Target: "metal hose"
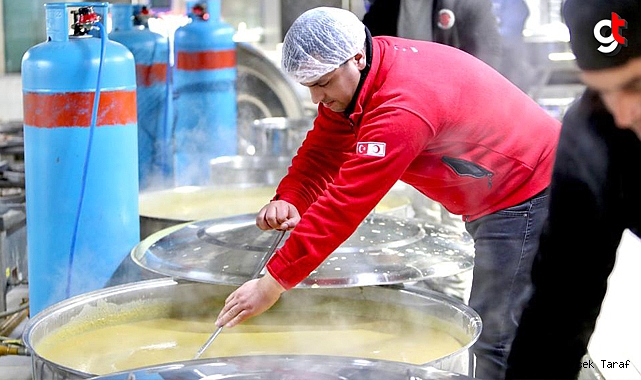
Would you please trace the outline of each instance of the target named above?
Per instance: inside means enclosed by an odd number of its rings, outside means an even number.
[[[81,215],[83,207],[88,173],[88,169],[93,143],[93,138],[97,123],[100,100],[101,92],[102,71],[106,52],[106,33],[104,25],[98,21],[96,24],[100,32],[101,48],[98,68],[96,88],[94,95],[87,147],[82,174],[80,191],[76,213],[74,226],[71,243],[67,276],[67,284],[65,293],[67,298],[71,297],[71,285],[75,252]]]
[[[0,319],[17,313],[28,308],[28,303],[26,303],[13,310],[9,310],[4,312],[0,312]]]
[[[0,344],[0,356],[7,355],[17,355],[28,356],[29,354],[26,348],[21,346]]]
[[[0,343],[7,344],[10,343],[6,341],[9,339],[3,336],[8,335],[13,331],[14,331],[19,324],[28,317],[28,303],[25,303],[17,308],[16,310],[11,310],[2,314],[7,314],[7,318],[3,320],[0,324]]]

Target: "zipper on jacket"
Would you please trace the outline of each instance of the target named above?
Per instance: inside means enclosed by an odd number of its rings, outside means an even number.
[[[457,174],[461,176],[467,176],[480,179],[481,178],[486,177],[488,182],[488,189],[492,189],[492,181],[493,173],[490,171],[473,162],[466,160],[447,156],[443,156],[442,161],[453,170]]]

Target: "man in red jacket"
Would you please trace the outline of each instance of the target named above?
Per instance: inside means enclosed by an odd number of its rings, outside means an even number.
[[[229,296],[216,324],[231,327],[266,310],[276,302],[282,292],[293,287],[305,278],[354,232],[361,222],[398,180],[408,183],[455,214],[462,215],[468,231],[474,239],[476,252],[470,303],[483,319],[483,333],[474,348],[478,360],[477,373],[481,378],[499,379],[504,376],[506,358],[530,284],[529,272],[540,230],[547,213],[547,195],[560,125],[525,94],[485,63],[458,49],[436,43],[388,37],[372,37],[354,14],[338,8],[316,8],[303,13],[293,24],[284,39],[282,68],[296,80],[309,88],[313,102],[319,103],[318,117],[277,189],[277,195],[257,215],[257,225],[262,229],[293,229],[287,241],[268,263],[266,276],[247,282]]]

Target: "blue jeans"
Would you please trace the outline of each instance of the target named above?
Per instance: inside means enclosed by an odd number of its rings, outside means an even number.
[[[472,348],[476,358],[476,378],[490,380],[499,380],[505,377],[506,365],[510,347],[515,335],[522,311],[530,295],[531,287],[530,273],[533,259],[538,248],[539,237],[548,212],[548,192],[545,191],[520,204],[496,212],[465,224],[467,230],[475,241],[475,255],[472,284],[469,305],[478,312],[483,322],[482,331],[479,339]]]

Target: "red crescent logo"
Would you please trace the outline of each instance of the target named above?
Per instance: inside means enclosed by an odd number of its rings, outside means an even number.
[[[437,24],[439,28],[446,30],[452,28],[455,22],[455,16],[453,12],[449,9],[441,9],[438,13],[438,20]]]

